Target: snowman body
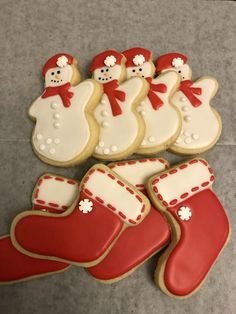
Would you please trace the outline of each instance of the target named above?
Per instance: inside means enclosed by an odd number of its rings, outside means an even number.
[[[71,98],[69,107],[65,107],[60,96],[56,95],[45,98],[40,97],[30,106],[29,115],[36,120],[36,124],[32,138],[33,147],[36,152],[41,158],[54,163],[66,163],[78,157],[85,149],[90,142],[91,134],[90,127],[86,113],[86,108],[91,100],[91,98],[94,94],[95,87],[93,80],[86,80],[78,85],[69,89],[73,93],[73,97]]]
[[[110,102],[106,94],[104,93],[99,104],[97,106],[94,111],[94,115],[100,127],[99,141],[94,154],[97,158],[105,158],[109,160],[119,158],[132,153],[134,149],[133,146],[137,147],[140,143],[142,139],[142,135],[144,131],[144,128],[141,117],[137,113],[135,109],[139,99],[145,97],[145,89],[146,83],[144,79],[136,77],[134,77],[122,83],[118,86],[117,90],[125,93],[125,101],[116,100],[121,108],[121,114],[117,115],[113,115]]]
[[[194,153],[200,153],[208,149],[214,145],[220,136],[221,128],[221,120],[217,112],[211,108],[210,103],[211,98],[213,98],[218,88],[218,83],[214,78],[208,77],[203,77],[193,83],[191,87],[194,88],[200,88],[200,94],[196,96],[201,103],[199,106],[194,106],[186,95],[180,90],[175,93],[172,99],[173,104],[180,110],[182,118],[182,127],[181,132],[175,143],[171,148],[172,151],[179,153],[191,154]]]
[[[168,72],[163,74],[156,78],[151,81],[152,84],[164,84],[166,87],[166,92],[162,93],[158,92],[155,92],[162,101],[162,105],[158,108],[154,108],[148,96],[147,96],[137,109],[142,116],[145,122],[145,135],[140,147],[137,152],[143,154],[156,153],[164,149],[174,142],[180,131],[181,125],[180,113],[178,111],[170,102],[170,97],[177,88],[179,83],[179,77],[177,73],[173,71]]]

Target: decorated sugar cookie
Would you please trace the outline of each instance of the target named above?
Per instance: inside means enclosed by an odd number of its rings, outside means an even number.
[[[149,85],[149,90],[146,98],[142,101],[137,109],[144,119],[146,128],[144,138],[137,152],[141,154],[149,154],[156,153],[167,148],[175,141],[181,130],[181,119],[180,114],[176,108],[170,102],[170,98],[177,89],[180,81],[178,74],[172,71],[161,75],[154,79],[155,68],[151,58],[151,51],[141,48],[132,48],[123,52],[126,58],[127,77],[130,78],[134,76],[143,77],[146,79]]]
[[[134,187],[126,182],[106,166],[97,164],[89,170],[81,182],[79,194],[75,202],[66,210],[60,214],[57,213],[37,211],[29,211],[19,214],[14,220],[11,227],[11,238],[14,245],[21,252],[32,257],[48,259],[66,262],[81,266],[92,266],[100,262],[106,255],[119,237],[125,229],[131,227],[133,228],[143,220],[150,210],[150,204],[147,198]],[[58,195],[58,199],[53,200],[55,203],[62,204],[62,197]],[[48,201],[48,195],[43,199],[47,207]],[[38,195],[42,195],[46,190],[41,190]]]
[[[171,99],[174,105],[180,110],[182,118],[182,128],[179,136],[171,147],[171,151],[182,154],[192,154],[204,152],[212,147],[218,140],[222,129],[221,120],[219,114],[210,105],[210,101],[215,95],[218,89],[218,82],[212,77],[204,76],[193,82],[191,79],[192,72],[187,62],[187,57],[183,55],[175,53],[171,53],[157,58],[157,72],[164,73],[170,70],[174,70],[180,74],[182,79],[179,89]]]
[[[159,260],[155,273],[155,281],[162,291],[168,295],[178,298],[188,297],[197,291],[205,279],[216,259],[228,241],[230,233],[230,228],[228,220],[223,207],[215,194],[212,190],[212,185],[214,181],[213,171],[205,160],[199,158],[184,162],[160,174],[154,175],[148,182],[148,191],[151,198],[156,207],[160,209],[166,216],[171,225],[172,232],[171,243]]]
[[[147,93],[147,82],[142,78],[136,77],[123,82],[126,78],[125,65],[125,57],[121,54],[114,50],[107,50],[94,57],[90,70],[94,79],[102,84],[104,94],[100,102],[96,107],[94,111],[94,115],[100,127],[99,141],[94,153],[94,156],[101,159],[114,160],[124,158],[133,153],[139,147],[144,135],[144,122],[136,110],[137,105],[143,100]]]
[[[48,275],[66,270],[70,265],[66,263],[34,258],[21,253],[13,246],[9,235],[0,236],[0,284],[8,284]],[[60,176],[51,174],[45,174],[37,181],[32,198],[32,210],[37,210],[53,212],[60,212],[71,206],[78,194],[78,183],[77,181]]]
[[[99,281],[107,282],[111,283],[124,278],[130,274],[140,265],[146,260],[156,253],[166,245],[170,238],[170,230],[166,220],[158,211],[158,210],[152,206],[149,213],[146,217],[139,225],[134,228],[127,228],[116,242],[108,254],[99,264],[87,269],[89,274]],[[112,170],[137,187],[142,193],[146,194],[144,184],[148,178],[152,175],[168,168],[168,164],[165,160],[156,158],[150,158],[148,159],[133,160],[111,163],[109,166]]]
[[[45,64],[42,72],[45,79],[45,88],[41,96],[36,99],[29,109],[29,115],[36,123],[32,137],[33,148],[38,157],[45,162],[57,166],[70,166],[81,162],[91,155],[97,143],[99,130],[96,122],[91,113],[92,110],[99,100],[101,96],[101,89],[98,83],[93,80],[86,80],[79,84],[79,74],[77,68],[77,62],[72,56],[65,53],[60,53],[50,58]]]

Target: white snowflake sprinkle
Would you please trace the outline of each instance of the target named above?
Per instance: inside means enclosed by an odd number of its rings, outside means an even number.
[[[179,57],[175,58],[172,60],[172,66],[176,68],[182,67],[184,63],[183,59],[182,59]]]
[[[93,207],[93,205],[92,201],[91,201],[88,199],[84,199],[80,201],[79,204],[79,210],[84,213],[86,214],[92,211]]]
[[[111,67],[115,65],[116,61],[116,60],[115,56],[111,55],[112,56],[107,56],[104,61],[104,63],[107,67]]]
[[[190,208],[186,206],[181,206],[178,211],[178,215],[182,221],[183,220],[188,221],[192,215]]]
[[[56,63],[58,67],[60,67],[61,68],[66,66],[68,62],[68,58],[67,57],[63,55],[64,56],[62,56],[58,58]]]
[[[144,56],[141,54],[137,55],[135,55],[134,59],[133,57],[133,61],[134,65],[139,66],[144,64],[145,60]]]

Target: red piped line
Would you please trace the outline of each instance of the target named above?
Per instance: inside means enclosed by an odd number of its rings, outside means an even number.
[[[116,208],[110,204],[107,204],[107,207],[114,211],[116,211]]]
[[[59,177],[55,177],[56,182],[57,181],[59,181],[63,182],[64,180],[64,179]]]
[[[163,179],[167,177],[168,175],[169,174],[165,173],[161,175],[160,178],[161,179]]]
[[[62,209],[66,209],[64,210],[68,209],[68,206],[64,205],[60,207],[62,207]]]
[[[118,215],[124,219],[128,218],[125,216],[127,215],[125,215],[121,212],[119,210]]]
[[[206,166],[208,166],[207,162],[201,159],[199,159],[200,162]]]
[[[189,164],[193,164],[198,162],[198,160],[194,159],[190,161],[189,160]]]
[[[140,159],[139,162],[142,163],[147,162],[147,159]]]
[[[128,187],[126,187],[126,189],[130,194],[134,194],[134,191]]]
[[[86,193],[91,196],[94,194],[89,190],[86,188],[84,189],[85,193]]]
[[[138,215],[136,219],[136,221],[140,220],[141,219],[141,215]]]
[[[214,181],[214,177],[213,174],[210,178],[210,181]]]
[[[44,179],[51,179],[53,177],[49,176],[47,176],[47,175],[42,178]]]
[[[128,161],[127,164],[131,165],[136,164],[136,161]]]
[[[118,162],[117,164],[118,166],[122,166],[126,165],[126,163],[122,162]]]
[[[138,199],[138,201],[142,203],[142,199],[139,195],[135,195],[136,199]]]
[[[195,191],[199,190],[199,187],[197,186],[195,188],[194,186],[191,190],[192,192],[196,192]]]
[[[208,184],[209,186],[209,181],[205,181],[207,182],[204,182],[200,185],[203,187],[207,186]]]
[[[36,200],[38,198],[39,190],[40,189],[36,189],[35,194],[34,198],[35,197]]]
[[[181,170],[189,166],[187,164],[183,164],[184,165],[180,165],[179,169],[180,167]]]
[[[174,199],[170,201],[170,205],[175,205],[177,203],[177,199]]]
[[[68,184],[75,185],[77,183],[75,181],[69,180],[67,182]]]
[[[59,205],[55,203],[47,203],[52,207],[59,207]]]
[[[88,173],[90,176],[93,172],[94,174],[95,169],[90,169]]]
[[[182,199],[186,198],[189,194],[190,193],[185,192],[187,193],[183,193],[180,197]]]
[[[157,194],[158,199],[162,201],[163,201],[163,198],[161,194]]]
[[[109,175],[107,176],[114,180],[116,178],[111,174],[110,173],[106,174]]]
[[[168,206],[168,203],[165,201],[164,201],[161,203],[165,206]]]
[[[40,204],[45,204],[45,201],[37,199],[36,202]]]
[[[143,213],[145,209],[145,205],[143,205],[141,211],[141,213]]]
[[[104,173],[106,172],[102,169],[98,168],[96,170],[102,173]]]
[[[124,185],[124,183],[119,180],[117,180],[117,183],[121,186],[123,187]]]
[[[173,169],[169,171],[169,174],[173,174],[177,172],[178,170],[177,169]]]
[[[128,220],[128,221],[133,224],[136,224],[136,222],[131,219]]]
[[[159,181],[158,177],[157,179],[154,179],[152,183],[153,185],[159,182]]]
[[[144,188],[146,186],[143,184],[136,184],[136,187],[140,189],[140,188]]]
[[[40,186],[42,184],[43,180],[41,178],[39,181],[38,179],[38,184],[36,185]]]
[[[156,193],[158,193],[158,189],[155,185],[153,188],[153,191]]]
[[[101,198],[97,196],[97,197],[94,198],[99,202],[103,204],[104,202]]]

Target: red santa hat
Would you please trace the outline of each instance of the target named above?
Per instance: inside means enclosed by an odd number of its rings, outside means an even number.
[[[114,50],[107,50],[97,55],[93,58],[91,66],[89,69],[90,72],[92,72],[97,69],[104,67],[104,66],[111,67],[115,66],[117,63],[118,65],[120,64],[122,59],[124,56],[116,51]]]
[[[143,65],[144,63],[149,61],[151,57],[151,53],[150,51],[143,48],[138,48],[132,48],[122,52],[122,53],[126,58],[127,59],[126,63],[126,67],[130,67],[139,66]]]
[[[52,68],[59,67],[61,68],[64,67],[69,64],[70,66],[73,62],[73,60],[74,58],[70,55],[66,53],[60,53],[51,57],[44,65],[42,72],[43,76],[45,76],[47,71]]]
[[[179,53],[173,52],[174,53],[169,53],[161,56],[157,58],[156,63],[156,71],[159,72],[166,69],[173,68],[178,68],[184,65],[187,61],[187,57],[184,55]]]

